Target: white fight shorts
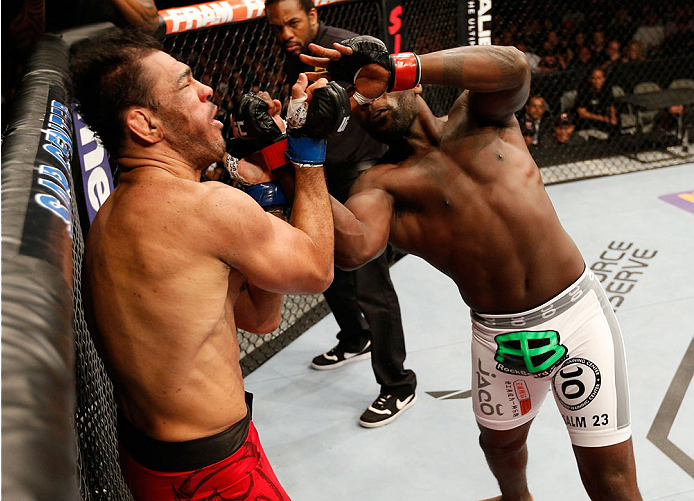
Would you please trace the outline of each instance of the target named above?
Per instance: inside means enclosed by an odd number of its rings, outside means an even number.
[[[612,308],[599,281],[591,271],[587,269],[577,281],[553,299],[527,312],[498,315],[472,312],[472,393],[474,413],[479,424],[493,430],[510,430],[526,423],[537,414],[550,387],[574,445],[586,447],[601,447],[623,442],[631,436],[630,409],[626,363],[622,335]]]

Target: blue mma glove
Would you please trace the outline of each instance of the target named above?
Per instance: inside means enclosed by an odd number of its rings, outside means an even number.
[[[289,133],[288,145],[286,156],[293,162],[301,167],[320,167],[325,160],[327,144],[327,137],[334,136],[344,131],[348,123],[351,109],[348,95],[344,88],[332,80],[324,87],[319,88],[314,91],[310,107],[306,102],[307,96],[297,99],[291,98],[287,113],[287,125]]]
[[[279,185],[275,182],[271,181],[271,182],[262,183],[243,187],[242,189],[249,195],[257,201],[260,206],[267,210],[274,207],[281,206],[285,206],[287,202],[285,197]]]

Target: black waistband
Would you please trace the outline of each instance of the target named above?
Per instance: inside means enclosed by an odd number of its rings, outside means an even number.
[[[247,439],[250,422],[252,418],[252,394],[246,391],[245,398],[248,410],[245,417],[226,430],[211,436],[184,442],[166,442],[153,439],[136,429],[123,415],[119,408],[117,412],[117,422],[118,438],[122,446],[133,459],[141,465],[152,470],[164,472],[181,472],[195,470],[223,460],[236,452]]]

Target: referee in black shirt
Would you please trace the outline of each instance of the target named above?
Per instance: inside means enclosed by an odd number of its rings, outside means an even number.
[[[337,345],[327,352],[315,357],[310,365],[317,370],[334,369],[353,361],[371,357],[373,370],[380,387],[380,394],[361,416],[358,423],[369,428],[387,425],[415,402],[416,377],[413,371],[404,369],[406,353],[399,304],[389,273],[390,247],[379,257],[357,270],[348,272],[336,268],[334,283],[325,291],[324,296],[340,328]],[[299,53],[310,54],[308,43],[331,48],[333,43],[357,36],[355,33],[319,22],[317,11],[312,0],[265,0],[266,16],[270,26],[286,54],[285,67],[288,82],[294,82],[300,72],[315,71],[315,68],[306,65],[299,60]],[[351,187],[361,172],[374,165],[388,148],[374,139],[355,120],[351,120],[345,131],[339,137],[328,140],[326,160],[324,166],[330,194],[343,203],[347,200]],[[353,82],[342,82],[346,87]]]

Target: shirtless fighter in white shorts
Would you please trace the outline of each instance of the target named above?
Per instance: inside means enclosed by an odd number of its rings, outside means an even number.
[[[359,177],[345,205],[333,201],[336,236],[335,262],[342,268],[354,268],[382,253],[388,243],[423,258],[454,280],[464,301],[473,311],[473,397],[480,433],[480,444],[503,495],[496,500],[530,501],[526,475],[528,431],[550,384],[567,423],[583,484],[592,500],[640,501],[631,439],[625,360],[617,322],[597,280],[586,269],[582,255],[558,219],[514,114],[526,102],[531,84],[528,59],[514,47],[488,46],[461,47],[417,56],[411,53],[389,55],[381,42],[370,37],[356,37],[330,49],[309,46],[319,57],[300,56],[303,61],[328,70],[335,80],[355,82],[353,114],[372,135],[391,146],[384,160]],[[421,83],[452,86],[464,89],[445,118],[436,118],[420,95]]]

